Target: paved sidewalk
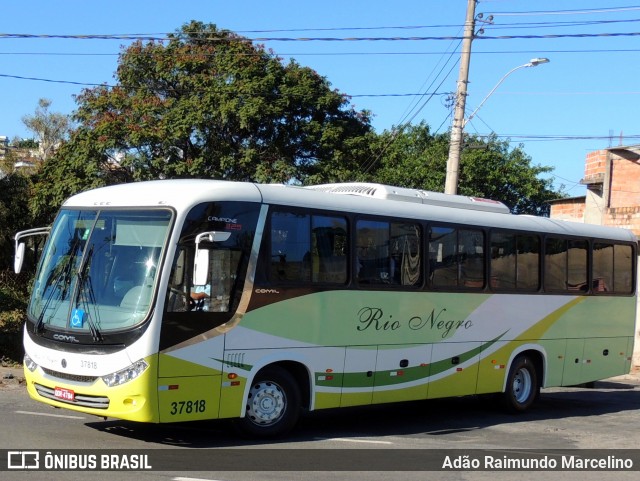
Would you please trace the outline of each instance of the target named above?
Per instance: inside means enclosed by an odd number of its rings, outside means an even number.
[[[640,384],[640,366],[633,366],[630,373],[623,375],[614,377],[607,380],[613,382],[627,382],[636,383]]]

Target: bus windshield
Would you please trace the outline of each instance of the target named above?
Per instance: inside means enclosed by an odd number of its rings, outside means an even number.
[[[146,318],[150,308],[157,276],[173,213],[168,210],[79,210],[63,209],[53,225],[36,277],[28,311],[35,333],[44,328],[92,335],[94,341],[100,341],[105,332],[123,330],[137,325]]]

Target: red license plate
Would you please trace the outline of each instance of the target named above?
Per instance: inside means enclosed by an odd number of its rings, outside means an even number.
[[[75,394],[73,390],[71,390],[64,388],[56,387],[54,392],[54,396],[57,398],[67,401],[74,401],[75,399]]]

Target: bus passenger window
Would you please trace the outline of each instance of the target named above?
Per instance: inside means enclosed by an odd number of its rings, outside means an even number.
[[[348,243],[346,218],[313,215],[312,220],[312,231],[311,236],[312,240],[311,251],[312,261],[311,265],[312,281],[316,283],[345,283],[347,279],[347,257]]]
[[[525,290],[536,291],[540,289],[540,249],[541,245],[540,238],[535,235],[517,235],[517,257],[516,280],[516,288]]]
[[[539,261],[540,239],[535,235],[493,232],[491,236],[491,260],[490,287],[495,290],[518,290],[537,291],[539,287]]]
[[[271,278],[275,281],[310,281],[310,247],[311,243],[310,232],[310,216],[284,212],[273,212],[271,219]]]
[[[563,291],[567,289],[567,275],[566,271],[567,261],[567,243],[565,239],[551,238],[547,238],[545,242],[545,267],[544,284],[545,290],[552,291]]]
[[[389,223],[376,221],[360,220],[357,224],[357,278],[359,283],[368,284],[383,284],[391,282],[391,260],[389,252]]]
[[[630,245],[614,245],[614,292],[626,294],[630,294],[634,292],[634,286],[633,271],[634,259],[633,250]]]
[[[433,226],[430,231],[429,242],[430,267],[431,285],[436,288],[447,287],[457,287],[458,283],[457,248],[457,234],[456,230],[452,228]]]
[[[347,281],[348,245],[347,222],[345,218],[320,215],[302,214],[274,211],[271,218],[271,280],[279,283],[296,282],[336,284],[343,284]]]
[[[592,289],[594,293],[609,293],[628,294],[632,292],[633,288],[633,273],[632,247],[628,245],[618,245],[602,243],[594,243],[593,248],[593,270]]]
[[[544,285],[546,290],[552,291],[585,292],[589,291],[587,279],[587,259],[588,245],[587,241],[570,240],[555,238],[547,238],[545,245],[545,276]]]
[[[391,244],[392,268],[391,276],[393,283],[405,286],[418,286],[421,282],[421,258],[420,254],[421,240],[421,225],[405,223],[392,223],[390,237]]]
[[[614,248],[613,244],[594,243],[593,248],[593,291],[597,293],[607,292],[613,290],[614,268]]]
[[[484,235],[482,231],[474,229],[456,229],[448,227],[432,226],[430,231],[429,240],[430,270],[430,283],[432,288],[445,288],[449,287],[473,289],[483,289],[485,284]]]
[[[484,273],[485,269],[484,256],[484,236],[482,231],[475,230],[459,229],[460,274],[459,285],[466,288],[484,288]]]
[[[571,291],[578,291],[585,292],[589,291],[587,275],[587,260],[588,246],[587,241],[579,241],[571,240],[568,242],[567,261],[567,289]]]
[[[421,229],[419,225],[407,223],[362,220],[357,222],[357,278],[359,283],[366,284],[378,284],[396,286],[418,286],[421,281],[421,264],[420,257]]]

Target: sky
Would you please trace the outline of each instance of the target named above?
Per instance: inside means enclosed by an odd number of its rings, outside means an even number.
[[[35,112],[40,97],[53,101],[49,110],[70,115],[76,108],[74,96],[95,84],[114,84],[119,52],[133,41],[125,38],[96,39],[91,36],[164,35],[193,20],[214,24],[262,43],[287,62],[290,58],[317,71],[336,89],[351,96],[351,106],[371,111],[373,126],[379,133],[405,124],[427,122],[432,132],[446,132],[451,126],[451,96],[456,90],[467,0],[328,0],[310,2],[306,0],[108,0],[23,0],[19,2],[0,0],[0,136],[33,138],[21,119]],[[489,96],[465,127],[467,133],[486,135],[494,133],[501,139],[509,140],[513,148],[521,145],[534,164],[553,167],[554,184],[571,196],[583,195],[584,160],[587,152],[615,146],[640,144],[639,105],[640,101],[640,0],[488,0],[476,2],[476,15],[482,14],[472,46],[466,111],[467,117]],[[539,56],[551,60],[534,68],[517,68]]]

